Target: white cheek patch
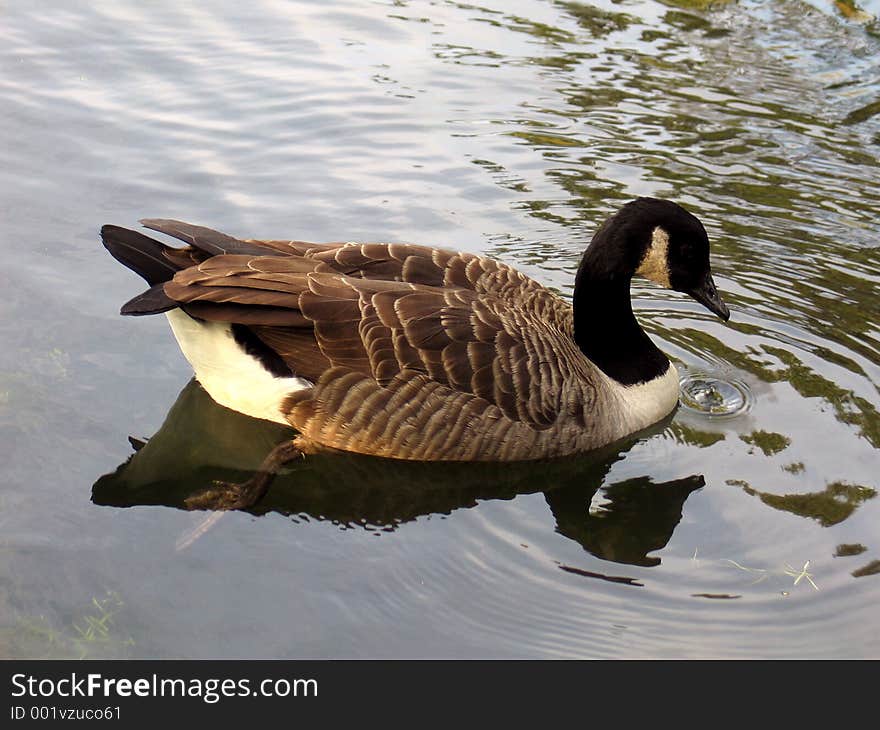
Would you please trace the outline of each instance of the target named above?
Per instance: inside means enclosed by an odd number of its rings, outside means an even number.
[[[659,226],[653,229],[651,244],[635,273],[660,285],[667,288],[671,288],[668,261],[669,237],[666,231]]]

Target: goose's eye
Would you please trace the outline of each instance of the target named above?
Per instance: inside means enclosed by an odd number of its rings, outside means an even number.
[[[678,260],[683,269],[695,269],[700,268],[700,257],[694,246],[685,245],[680,247],[678,253]]]

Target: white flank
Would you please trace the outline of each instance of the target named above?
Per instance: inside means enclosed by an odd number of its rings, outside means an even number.
[[[178,308],[166,313],[173,332],[184,355],[193,367],[197,380],[217,403],[249,416],[289,425],[280,408],[285,398],[292,392],[314,386],[309,380],[296,377],[275,377],[262,366],[258,359],[246,353],[234,339],[230,323],[196,321]]]
[[[665,417],[676,407],[679,397],[679,378],[675,366],[670,362],[669,367],[664,374],[648,382],[625,386],[602,374],[606,379],[609,389],[618,402],[620,424],[623,428],[621,436],[646,428]]]

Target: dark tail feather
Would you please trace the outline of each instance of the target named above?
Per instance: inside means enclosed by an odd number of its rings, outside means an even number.
[[[172,219],[143,219],[139,222],[146,227],[176,238],[189,244],[211,255],[238,254],[255,256],[280,255],[278,251],[234,238],[215,230]]]
[[[128,301],[120,310],[120,314],[125,315],[141,316],[145,315],[156,314],[168,311],[179,306],[178,302],[168,297],[164,291],[164,282],[160,282],[149,289]]]
[[[169,298],[164,292],[164,283],[170,280],[180,267],[171,262],[163,253],[170,248],[140,233],[112,225],[104,225],[101,230],[102,241],[105,247],[115,259],[145,279],[150,286],[147,291],[133,298],[122,307],[121,315],[145,315],[165,312],[178,306],[177,302]]]
[[[112,225],[104,225],[101,230],[102,242],[105,247],[115,259],[144,278],[152,286],[169,281],[179,269],[162,254],[169,247],[140,233]]]

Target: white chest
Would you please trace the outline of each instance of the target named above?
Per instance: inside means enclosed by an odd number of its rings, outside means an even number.
[[[679,398],[679,378],[675,366],[670,362],[669,367],[664,375],[647,382],[625,387],[603,374],[617,404],[619,422],[623,429],[622,435],[635,432],[656,423],[675,409]]]

